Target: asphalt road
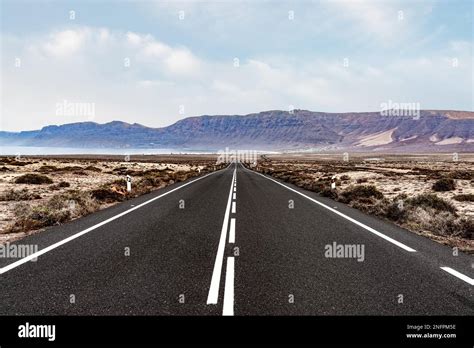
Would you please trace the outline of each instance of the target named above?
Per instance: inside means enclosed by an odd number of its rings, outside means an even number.
[[[318,195],[245,169],[241,164],[231,164],[227,169],[165,188],[26,238],[14,244],[37,246],[40,254],[36,260],[12,258],[0,258],[0,315],[474,315],[474,257],[464,254],[454,255],[451,249]],[[335,245],[345,249],[347,253],[328,255],[328,250]]]

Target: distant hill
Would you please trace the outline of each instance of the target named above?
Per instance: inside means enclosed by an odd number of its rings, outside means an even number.
[[[410,151],[427,152],[474,151],[474,112],[452,111],[421,111],[419,119],[409,116],[385,116],[377,112],[349,113],[327,113],[296,110],[292,113],[285,111],[268,111],[241,116],[237,115],[202,116],[186,118],[166,127],[156,128],[116,121],[104,124],[86,122],[44,127],[40,130],[20,132],[0,132],[0,145],[14,145],[52,147],[106,148],[164,148],[182,150],[218,150],[227,147],[234,149],[331,151],[349,150],[354,151]]]

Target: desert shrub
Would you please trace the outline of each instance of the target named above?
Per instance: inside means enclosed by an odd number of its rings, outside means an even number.
[[[324,185],[320,183],[313,181],[312,181],[308,183],[304,188],[311,191],[319,193],[320,192],[324,189]]]
[[[61,188],[70,187],[70,184],[68,182],[62,181],[61,182],[57,184],[52,185],[51,184],[49,188],[52,190],[57,191],[61,189]]]
[[[467,238],[471,239],[473,235],[474,225],[472,219],[464,218],[458,218],[452,213],[445,211],[441,212],[428,208],[417,207],[409,212],[410,215],[406,223],[409,228],[416,230],[428,231],[436,235]]]
[[[432,187],[433,190],[439,192],[446,191],[450,191],[455,189],[455,182],[453,179],[449,178],[442,178],[435,182]]]
[[[167,176],[162,178],[154,176],[146,176],[141,180],[139,181],[137,185],[140,186],[148,186],[155,187],[160,186],[162,185],[164,180],[167,179],[165,180],[169,181],[169,177]]]
[[[26,203],[20,203],[15,206],[13,211],[16,217],[14,225],[9,227],[10,231],[25,231],[62,223],[67,221],[73,218],[85,215],[97,210],[99,207],[98,203],[92,198],[90,194],[82,191],[70,191],[63,193],[52,196],[46,203],[33,206]]]
[[[112,186],[116,188],[120,188],[121,189],[126,190],[126,182],[125,178],[121,179],[118,179],[111,182],[107,184],[104,185],[107,186]]]
[[[38,174],[25,174],[20,176],[15,179],[15,183],[22,184],[50,184],[54,182],[48,177],[44,175]]]
[[[91,166],[87,166],[86,168],[83,168],[88,171],[99,172],[103,171],[99,168],[94,166],[89,165]]]
[[[25,166],[33,163],[34,162],[24,161],[20,161],[12,160],[7,164],[14,166]]]
[[[364,178],[360,178],[355,181],[358,183],[366,183],[368,180],[368,178],[362,177]]]
[[[456,195],[452,198],[455,200],[462,202],[474,202],[474,194],[459,194],[461,195]]]
[[[49,173],[58,171],[58,168],[56,166],[50,165],[44,165],[37,169],[39,170],[36,171],[43,173]]]
[[[73,174],[75,175],[84,176],[88,176],[88,173],[85,171],[82,170],[78,171],[74,171]]]
[[[84,168],[80,166],[67,166],[57,169],[60,171],[71,172],[80,171],[84,170]]]
[[[119,175],[123,175],[123,176],[127,175],[134,176],[140,176],[144,174],[144,173],[145,172],[132,169],[125,169],[127,170],[115,171],[115,174]]]
[[[41,205],[32,208],[27,218],[32,226],[39,228],[48,226],[58,224],[65,222],[70,219],[71,215],[71,211],[64,209],[59,209],[55,210],[50,208],[46,205]]]
[[[81,216],[86,215],[97,210],[99,206],[98,202],[93,198],[89,192],[87,192],[76,190],[71,190],[66,192],[52,196],[47,203],[47,206],[53,209],[64,209],[66,208],[72,212],[73,217],[77,217]]]
[[[23,159],[21,161],[17,161],[16,157],[4,157],[0,162],[1,165],[5,164],[21,166],[31,164],[34,162],[27,161]]]
[[[99,188],[91,191],[92,196],[99,201],[108,202],[118,201],[122,201],[126,198],[128,194],[127,190],[126,181],[125,179],[118,179],[111,182],[104,184]],[[132,189],[135,186],[132,182]]]
[[[341,181],[348,181],[350,180],[350,176],[348,175],[342,175],[340,178]]]
[[[333,199],[337,199],[338,197],[338,195],[337,191],[326,187],[320,191],[320,195],[324,197],[327,197]]]
[[[13,212],[16,218],[17,217],[24,217],[28,215],[31,210],[31,205],[25,202],[19,202],[21,203],[17,203],[13,208]]]
[[[405,208],[403,202],[401,205],[399,201],[394,201],[387,205],[387,207],[385,213],[385,217],[393,221],[400,222],[405,221],[408,215],[408,213],[406,209]]]
[[[357,209],[365,213],[378,216],[385,217],[387,213],[388,206],[391,202],[385,198],[379,199],[375,199],[372,197],[364,198],[357,200],[352,201],[350,204],[353,208]]]
[[[400,201],[398,200],[404,200],[408,198],[408,195],[405,193],[402,193],[398,194],[395,198],[394,196],[394,200]]]
[[[455,213],[457,209],[450,202],[440,197],[435,194],[421,194],[415,197],[407,199],[407,203],[415,207],[425,207],[434,209],[441,212],[446,211],[446,212]]]
[[[164,168],[166,169],[150,169],[143,172],[144,177],[145,176],[156,175],[161,175],[170,171],[173,171],[167,168],[169,167]]]
[[[170,178],[175,182],[180,182],[185,180],[192,176],[192,174],[187,172],[180,171],[176,171],[178,172],[170,173]]]
[[[141,179],[132,180],[132,191],[127,193],[126,186],[126,179],[118,179],[112,182],[105,184],[99,189],[91,191],[92,194],[97,200],[107,202],[122,201],[125,199],[138,196],[150,192],[154,189],[164,187],[166,183],[170,184],[175,182],[167,175],[161,177],[149,175]]]
[[[373,185],[360,185],[356,186],[351,186],[341,193],[342,199],[346,204],[354,200],[364,201],[370,198],[381,199],[384,197],[382,192],[381,192]]]
[[[455,170],[457,171],[450,172],[448,175],[449,178],[455,179],[459,179],[470,180],[474,178],[474,174],[472,170]]]
[[[456,221],[457,225],[457,230],[460,236],[464,238],[470,239],[474,239],[474,220],[470,218],[461,218]]]
[[[287,181],[291,184],[307,189],[312,186],[313,180],[313,179],[307,176],[296,176],[292,175],[294,176],[290,176]]]
[[[123,201],[124,197],[124,194],[122,194],[117,191],[110,188],[100,188],[91,191],[91,196],[95,199],[101,202],[110,203],[121,201]]]
[[[312,186],[312,183],[310,181],[304,180],[305,181],[295,182],[291,182],[294,184],[307,190],[310,190]]]
[[[24,189],[18,190],[11,189],[6,191],[3,195],[0,196],[0,201],[19,201],[36,199],[40,199],[41,197],[40,195],[35,193],[30,193],[25,187]]]
[[[13,210],[15,217],[15,224],[11,226],[7,229],[7,232],[26,231],[33,229],[41,228],[46,226],[51,225],[65,221],[70,217],[70,213],[66,211],[53,212],[43,205],[38,206],[34,206],[23,202],[16,205]]]

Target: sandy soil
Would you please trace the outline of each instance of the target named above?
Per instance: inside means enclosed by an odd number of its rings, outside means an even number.
[[[393,141],[392,136],[393,132],[397,129],[395,128],[392,129],[387,131],[374,134],[364,137],[359,141],[358,146],[370,146],[383,145],[391,143]]]

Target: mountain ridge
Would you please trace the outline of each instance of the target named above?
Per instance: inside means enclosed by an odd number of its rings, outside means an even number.
[[[131,148],[209,149],[213,151],[229,147],[249,149],[287,151],[301,150],[311,151],[340,150],[347,149],[354,151],[474,151],[474,112],[453,110],[420,110],[419,117],[407,116],[391,116],[383,115],[379,112],[363,112],[331,113],[296,110],[292,112],[277,110],[271,110],[245,115],[207,115],[187,117],[165,127],[154,128],[137,123],[129,123],[116,120],[102,124],[90,121],[65,124],[44,126],[40,130],[13,132],[0,131],[0,145],[95,148]]]

